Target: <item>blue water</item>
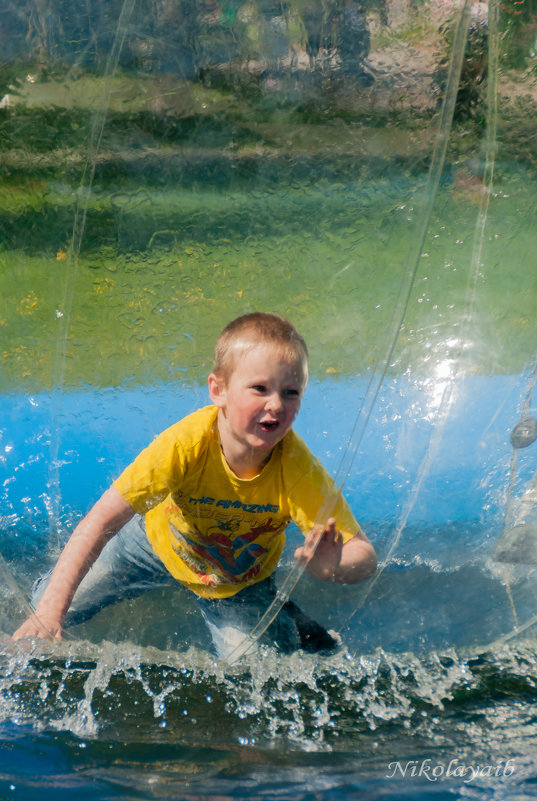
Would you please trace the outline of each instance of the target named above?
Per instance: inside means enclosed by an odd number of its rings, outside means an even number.
[[[48,564],[72,525],[139,449],[164,427],[207,400],[204,388],[157,387],[1,398],[4,415],[1,428],[3,595],[0,656],[0,798],[8,798],[175,799],[425,799],[460,798],[507,799],[536,797],[535,718],[537,650],[530,625],[521,637],[510,639],[516,627],[531,623],[537,605],[534,568],[497,564],[492,551],[503,529],[512,454],[508,435],[519,418],[527,386],[526,375],[458,379],[447,410],[442,405],[442,385],[417,378],[394,378],[384,384],[344,488],[348,498],[378,551],[382,566],[374,580],[357,587],[326,587],[304,576],[293,593],[300,604],[325,624],[341,633],[343,644],[334,656],[278,655],[269,649],[253,651],[232,667],[214,661],[194,606],[180,590],[155,593],[100,614],[60,644],[14,645],[8,636],[22,617],[31,580]],[[365,379],[311,383],[296,428],[335,475],[365,394]],[[536,457],[530,448],[519,454],[514,492],[520,494],[533,472]],[[290,569],[298,533],[292,531],[278,576],[282,580]],[[346,418],[334,413],[336,408],[352,410]]]
[[[519,419],[527,386],[526,376],[477,376],[453,381],[454,392],[447,409],[441,406],[446,381],[400,378],[384,383],[349,474],[344,476],[347,492],[362,523],[393,520],[413,489],[419,467],[427,455],[426,480],[417,496],[410,522],[438,525],[457,520],[481,520],[485,511],[491,520],[503,511],[512,449],[509,440],[510,432]],[[47,512],[47,489],[60,495],[62,508],[83,512],[147,443],[159,432],[210,400],[205,387],[185,388],[180,383],[128,389],[110,389],[29,395],[10,394],[2,397],[3,423],[0,429],[3,479],[3,509],[13,515],[17,523],[39,521]],[[360,377],[330,381],[311,380],[295,428],[333,475],[337,473],[347,442],[353,443],[353,427],[360,413],[368,381]],[[517,469],[520,485],[530,476],[533,462],[530,450]],[[446,419],[439,421],[441,410]]]

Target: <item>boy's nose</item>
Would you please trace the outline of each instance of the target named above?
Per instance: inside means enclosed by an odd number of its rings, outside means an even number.
[[[272,393],[267,399],[267,409],[274,413],[278,412],[282,409],[283,405],[282,400],[279,393]]]

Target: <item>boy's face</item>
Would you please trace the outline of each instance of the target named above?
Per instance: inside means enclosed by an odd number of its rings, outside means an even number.
[[[305,365],[299,360],[291,360],[283,356],[281,349],[271,344],[261,343],[237,357],[233,372],[226,382],[212,374],[209,378],[209,388],[212,401],[220,408],[219,427],[223,450],[227,457],[226,447],[255,454],[262,461],[290,429],[299,409],[306,382]]]

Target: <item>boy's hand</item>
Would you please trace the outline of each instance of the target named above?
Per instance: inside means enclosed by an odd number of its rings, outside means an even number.
[[[323,531],[322,526],[315,526],[306,537],[305,544],[296,550],[294,556],[299,564],[304,564],[307,572],[319,579],[325,581],[338,581],[338,569],[340,565],[343,549],[343,541],[341,533],[336,528],[336,520],[330,517]]]
[[[36,613],[20,626],[14,634],[12,638],[36,637],[57,640],[62,638],[63,624],[72,599],[83,578],[98,557],[105,545],[120,528],[134,516],[134,509],[126,502],[115,488],[112,487],[106,491],[76,528],[60,556],[36,609]]]
[[[32,615],[12,635],[14,640],[26,638],[35,638],[61,640],[63,633],[63,626],[55,619],[47,620],[44,616],[40,615],[38,619],[36,615]]]
[[[372,576],[376,569],[377,562],[374,548],[361,530],[343,544],[342,534],[336,528],[336,521],[330,517],[325,527],[317,526],[307,535],[304,545],[295,551],[295,558],[299,564],[304,564],[307,572],[320,580],[348,584],[357,583]]]

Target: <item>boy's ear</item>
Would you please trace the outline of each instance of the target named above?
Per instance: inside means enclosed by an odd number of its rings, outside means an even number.
[[[221,409],[225,404],[225,385],[224,380],[213,373],[211,373],[208,378],[208,388],[210,397],[213,404]]]

